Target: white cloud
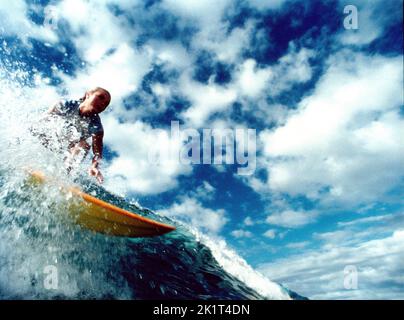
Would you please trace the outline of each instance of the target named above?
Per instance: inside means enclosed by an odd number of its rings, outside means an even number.
[[[222,111],[229,107],[229,105],[235,101],[237,97],[236,91],[232,88],[228,88],[210,83],[207,85],[201,84],[191,80],[187,77],[183,77],[180,83],[182,89],[182,93],[191,101],[192,105],[188,109],[183,112],[183,117],[192,125],[196,127],[201,127],[209,117],[211,115],[215,112]]]
[[[276,96],[282,92],[290,89],[294,84],[307,82],[312,76],[312,68],[310,64],[310,60],[314,55],[314,51],[304,48],[297,51],[295,45],[291,43],[287,54],[280,58],[274,66],[258,67],[255,59],[247,59],[241,64],[236,74],[236,79],[234,84],[241,96],[246,96],[250,98],[254,98],[258,101],[261,96]]]
[[[243,220],[245,221],[243,221],[246,226],[251,226],[255,223],[254,222],[250,216],[248,216]]]
[[[229,31],[229,23],[223,17],[232,13],[235,5],[236,4],[229,0],[218,1],[210,0],[201,1],[197,0],[165,0],[161,3],[161,7],[168,10],[181,17],[186,21],[197,28],[197,33],[193,36],[191,44],[193,51],[198,52],[201,50],[206,50],[215,55],[218,60],[227,63],[237,63],[241,52],[249,43],[250,36],[254,29],[254,22],[250,20],[242,27],[237,27]]]
[[[238,230],[234,230],[230,233],[236,238],[248,238],[252,237],[252,233],[249,231],[244,230],[240,229],[236,229]]]
[[[7,35],[18,35],[23,42],[27,45],[27,38],[31,37],[54,44],[59,40],[55,33],[51,28],[41,25],[34,24],[27,16],[28,10],[28,6],[24,0],[16,0],[14,1],[0,1],[0,33]]]
[[[84,67],[73,77],[69,76],[58,71],[56,73],[64,82],[65,85],[71,95],[81,96],[86,90],[96,86],[104,87],[110,91],[112,96],[111,105],[117,109],[122,108],[122,104],[121,99],[132,92],[136,91],[140,83],[144,76],[149,70],[151,62],[150,57],[144,52],[139,52],[124,43],[122,43],[113,54],[104,57],[97,62]]]
[[[214,199],[215,194],[216,190],[208,181],[203,181],[202,185],[196,188],[196,190],[189,193],[190,196],[197,199],[202,200],[210,201]]]
[[[291,89],[294,84],[300,83],[304,83],[310,80],[312,76],[312,67],[309,60],[315,56],[315,51],[305,48],[301,48],[298,52],[295,44],[292,42],[289,46],[288,53],[279,59],[273,69],[275,76],[271,82],[269,88],[269,94],[275,96],[283,91]]]
[[[69,22],[73,33],[72,38],[78,51],[82,58],[91,63],[95,63],[104,57],[109,50],[117,48],[123,44],[127,44],[136,39],[137,35],[137,31],[122,17],[116,17],[107,6],[109,4],[119,4],[120,8],[128,6],[128,2],[108,1],[98,1],[64,0],[56,6],[58,14],[62,18]],[[133,8],[137,3],[133,1]]]
[[[182,17],[194,19],[202,25],[209,23],[217,23],[221,18],[224,11],[230,2],[229,0],[218,1],[212,0],[198,1],[200,0],[162,0],[162,7],[167,9],[182,16]]]
[[[150,40],[146,46],[147,49],[150,50],[154,57],[157,64],[166,66],[173,69],[182,71],[192,66],[192,55],[180,44],[181,43]]]
[[[264,234],[264,236],[268,238],[273,239],[275,238],[277,233],[275,229],[269,229],[271,230],[267,230]]]
[[[174,217],[189,224],[196,229],[202,231],[212,234],[218,234],[229,219],[226,216],[226,212],[222,209],[214,210],[207,208],[203,207],[200,202],[195,199],[187,197],[183,197],[181,202],[173,204],[171,207],[163,210],[159,210],[159,213],[163,214],[170,217]]]
[[[268,185],[271,191],[287,192],[292,195],[303,194],[314,199],[320,199],[324,202],[337,200],[348,203],[373,200],[398,184],[404,168],[404,139],[404,120],[398,114],[398,108],[402,103],[402,57],[388,58],[376,56],[370,57],[348,51],[336,55],[328,61],[329,69],[319,81],[312,95],[307,97],[300,102],[296,111],[291,113],[283,126],[262,132],[260,136],[268,162],[269,176]],[[329,192],[324,194],[327,187]]]
[[[242,93],[250,97],[254,97],[258,96],[267,85],[268,81],[272,75],[271,68],[259,69],[256,68],[256,61],[252,59],[246,59],[240,68],[240,72],[237,81],[238,81],[238,85]]]
[[[385,215],[373,216],[357,219],[352,221],[342,222],[338,222],[338,226],[344,227],[349,226],[358,225],[356,224],[370,223],[382,221],[393,218],[393,215],[391,214],[387,214]]]
[[[227,32],[228,24],[224,23],[215,25],[208,25],[207,30],[203,30],[194,36],[192,43],[194,50],[206,50],[215,55],[217,60],[229,64],[238,64],[241,58],[242,50],[248,47],[251,35],[254,31],[255,25],[253,21],[249,19],[243,28],[237,27],[231,30],[231,32]]]
[[[360,244],[365,239],[380,237],[390,233],[394,230],[398,230],[404,228],[404,213],[400,212],[398,213],[381,215],[379,216],[369,216],[364,218],[360,218],[349,221],[337,223],[339,229],[333,231],[321,233],[313,232],[313,239],[320,240],[324,243],[323,248],[327,249],[327,248],[332,247],[338,244],[345,246],[354,246]]]
[[[311,243],[308,241],[303,241],[301,242],[292,242],[287,244],[286,247],[290,249],[302,249],[308,246]]]
[[[314,222],[316,217],[318,214],[317,212],[309,211],[300,211],[286,210],[279,213],[272,214],[267,217],[266,222],[270,224],[288,228],[296,228],[301,227],[310,223]]]
[[[180,93],[191,102],[191,106],[183,112],[182,116],[192,126],[200,127],[206,123],[210,116],[216,112],[223,112],[228,111],[233,103],[239,99],[248,99],[259,102],[264,98],[268,96],[275,96],[286,90],[290,89],[294,84],[308,81],[312,75],[312,70],[309,60],[313,55],[312,51],[304,48],[297,52],[294,45],[291,45],[287,54],[281,58],[276,65],[268,67],[258,67],[255,59],[248,59],[241,63],[234,75],[233,81],[226,85],[218,85],[213,82],[213,78],[210,79],[208,84],[204,84],[194,81],[188,72],[184,72],[179,82],[176,86],[180,88]],[[284,113],[279,110],[275,110],[278,116],[272,116],[272,118],[281,118]],[[266,113],[272,113],[267,104],[262,106]],[[246,101],[245,105],[254,105],[250,101]],[[271,116],[267,121],[271,121]]]
[[[96,1],[92,0],[88,1],[75,0],[63,1],[44,7],[37,5],[29,5],[20,0],[0,4],[0,27],[7,34],[16,35],[24,41],[30,36],[50,43],[62,52],[66,49],[56,43],[58,39],[52,27],[62,27],[62,20],[68,22],[70,31],[69,38],[74,44],[79,56],[87,62],[83,67],[84,68],[72,77],[57,70],[54,75],[60,77],[65,81],[65,85],[72,95],[82,95],[85,90],[93,86],[103,86],[109,89],[117,100],[126,95],[136,90],[139,83],[149,68],[151,59],[149,52],[133,49],[130,44],[136,39],[136,30],[130,26],[125,18],[115,16],[108,6],[112,4],[117,5],[121,8],[129,9],[136,14],[136,6],[143,3],[136,1],[126,1],[108,0]],[[51,27],[35,25],[27,16],[28,9],[34,10],[39,14],[52,14],[53,18]]]
[[[270,263],[259,266],[259,270],[276,281],[283,283],[293,290],[312,299],[404,299],[404,286],[403,271],[404,252],[403,248],[404,234],[404,229],[400,229],[387,237],[368,241],[364,240],[356,245],[345,246],[339,239],[335,238],[333,244],[322,248],[318,251],[309,251]],[[345,290],[344,285],[344,268],[350,265],[356,266],[358,273],[358,290]]]
[[[184,174],[189,174],[192,169],[190,166],[182,164],[173,157],[181,148],[182,142],[175,137],[171,137],[170,133],[162,130],[157,131],[147,124],[137,121],[133,123],[127,122],[121,123],[111,116],[103,117],[103,122],[106,133],[105,138],[106,144],[114,151],[118,153],[118,157],[113,158],[107,169],[108,175],[106,182],[106,186],[123,191],[130,191],[145,194],[152,194],[161,192],[177,186],[177,176]],[[159,153],[161,156],[160,161],[153,163],[152,155]]]
[[[278,9],[280,9],[286,0],[246,0],[247,2],[250,6],[259,10]]]
[[[154,111],[160,112],[163,110],[167,110],[167,103],[171,97],[172,95],[172,90],[170,86],[171,85],[166,85],[158,82],[153,84],[150,87],[154,95],[157,97],[158,101],[158,105],[156,106]]]
[[[351,231],[347,230],[336,230],[336,231],[321,233],[314,233],[313,236],[315,239],[333,243],[341,243],[345,240],[351,237]]]

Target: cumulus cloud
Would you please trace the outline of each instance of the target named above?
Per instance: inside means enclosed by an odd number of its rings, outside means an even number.
[[[309,211],[306,212],[302,211],[285,210],[285,211],[279,213],[275,213],[270,215],[266,218],[266,222],[270,224],[287,228],[296,228],[301,227],[310,223],[314,222],[318,214],[317,212]]]
[[[231,103],[235,102],[237,95],[236,91],[233,89],[211,83],[206,85],[193,81],[186,77],[185,76],[181,82],[182,93],[191,101],[192,105],[188,109],[183,112],[183,117],[192,125],[196,127],[201,127],[209,117],[209,116],[215,112],[222,111],[229,107]]]
[[[322,241],[324,244],[323,248],[328,248],[338,244],[349,246],[357,245],[364,241],[364,239],[370,239],[376,237],[381,237],[392,232],[392,230],[399,230],[404,228],[404,213],[395,213],[373,216],[337,223],[338,229],[333,231],[320,233],[316,232],[313,233],[313,239]]]
[[[252,59],[248,59],[241,65],[238,80],[238,84],[241,92],[247,96],[251,97],[255,97],[260,94],[263,89],[267,86],[267,81],[271,78],[272,73],[270,68],[260,69],[256,69],[256,61]]]
[[[273,239],[275,238],[277,233],[275,229],[269,229],[271,230],[267,230],[263,235],[268,238]]]
[[[215,30],[208,30],[198,33],[194,38],[192,43],[195,50],[206,50],[215,56],[218,61],[229,64],[238,64],[241,58],[243,50],[248,46],[252,32],[254,32],[255,24],[253,20],[249,20],[244,27],[237,27],[228,32],[227,33],[228,24],[218,24]],[[212,28],[211,24],[209,28]]]
[[[170,70],[176,70],[182,72],[191,67],[193,62],[192,60],[192,56],[179,42],[175,41],[167,42],[169,41],[162,41],[150,40],[145,47],[154,56],[156,65],[162,65]]]
[[[212,234],[218,234],[224,226],[229,220],[226,215],[226,213],[224,209],[213,210],[209,208],[205,208],[198,200],[191,198],[187,197],[183,197],[181,201],[174,204],[169,208],[160,211],[158,212],[167,216],[176,218],[189,224],[198,230]]]
[[[201,185],[197,187],[195,191],[191,191],[189,192],[190,196],[197,199],[202,200],[208,201],[213,200],[216,192],[216,189],[207,181],[203,181]]]
[[[286,90],[290,90],[294,84],[303,83],[309,81],[312,77],[312,69],[311,60],[315,55],[315,51],[305,48],[297,50],[296,45],[292,42],[289,47],[288,53],[280,58],[274,68],[275,76],[269,87],[269,95],[275,96]]]
[[[140,121],[121,123],[112,116],[104,117],[104,128],[108,133],[105,137],[105,141],[118,156],[112,159],[107,169],[109,178],[106,182],[107,187],[124,192],[132,191],[142,194],[149,194],[162,192],[177,186],[177,177],[180,175],[190,174],[192,168],[188,165],[183,164],[176,158],[182,145],[182,141],[168,132],[163,130],[155,130],[149,125]]]
[[[254,223],[253,219],[249,216],[248,216],[243,220],[245,221],[243,221],[246,226],[250,226],[254,225]]]
[[[253,32],[254,22],[251,20],[247,21],[246,25],[242,27],[237,27],[229,31],[229,22],[224,20],[224,15],[232,12],[234,3],[228,0],[220,1],[208,0],[204,1],[192,0],[185,1],[165,0],[161,3],[161,7],[181,17],[188,23],[195,27],[197,31],[193,36],[191,43],[192,49],[197,52],[203,50],[207,50],[219,60],[228,63],[236,63],[243,49],[248,44],[251,32]]]
[[[229,0],[220,1],[210,0],[201,1],[197,0],[162,0],[162,7],[171,11],[183,17],[192,19],[198,22],[202,26],[209,24],[216,23],[221,20],[224,11],[231,1]]]
[[[302,253],[269,263],[264,263],[259,266],[260,271],[278,281],[285,284],[290,288],[312,299],[399,299],[403,297],[402,289],[404,282],[402,277],[403,269],[404,252],[403,248],[404,232],[402,228],[402,222],[397,224],[398,220],[392,220],[390,215],[386,215],[386,224],[367,227],[366,232],[357,232],[361,229],[344,228],[325,233],[315,234],[314,238],[324,243],[318,250],[306,250]],[[347,267],[357,271],[358,288],[351,290],[347,290],[344,285]],[[349,227],[361,225],[366,222],[362,219],[357,219],[350,222]],[[307,242],[292,244],[287,247],[301,249],[307,246]],[[402,219],[402,215],[398,219]]]
[[[240,229],[234,230],[230,234],[236,238],[248,238],[252,237],[252,233],[250,231]]]
[[[247,59],[239,66],[236,75],[236,80],[234,85],[236,86],[240,95],[258,100],[263,96],[276,96],[285,91],[290,89],[294,84],[307,82],[312,76],[312,67],[309,60],[314,56],[314,51],[302,47],[298,52],[294,43],[291,43],[287,54],[280,58],[275,65],[262,67],[258,67],[255,59]]]
[[[301,242],[291,242],[286,245],[287,248],[292,249],[302,249],[308,246],[311,243],[308,241],[303,241]]]
[[[37,39],[52,43],[58,42],[58,38],[53,29],[45,25],[38,25],[32,22],[27,16],[29,7],[24,0],[15,0],[17,1],[8,2],[2,1],[0,4],[0,30],[3,35],[15,36],[18,35],[23,42],[28,45],[27,39],[31,37]]]
[[[280,9],[282,6],[286,1],[287,0],[246,0],[247,3],[253,8],[255,8],[259,10],[266,10],[271,9],[275,10],[276,9]]]
[[[286,192],[292,195],[302,194],[314,199],[355,203],[374,200],[400,183],[400,177],[404,171],[404,148],[402,136],[404,136],[403,118],[399,114],[399,108],[402,103],[402,57],[388,58],[378,56],[370,57],[350,52],[344,52],[332,57],[328,62],[329,68],[319,81],[313,93],[300,102],[296,111],[291,113],[284,125],[261,133],[260,137],[264,147],[264,153],[268,160],[269,172],[268,186],[273,191]]]
[[[137,36],[136,29],[133,28],[124,17],[118,17],[114,15],[107,5],[112,4],[119,4],[120,7],[127,8],[128,4],[127,1],[120,2],[118,1],[96,1],[66,0],[61,2],[55,7],[58,13],[58,17],[68,22],[72,30],[71,38],[74,42],[82,59],[91,63],[95,63],[104,57],[110,50],[118,48],[123,43],[127,44],[135,40]],[[134,0],[132,10],[138,3]]]
[[[212,77],[207,85],[197,82],[190,77],[189,73],[184,73],[177,85],[180,89],[177,91],[190,101],[191,105],[188,109],[183,112],[182,116],[190,125],[200,127],[208,122],[210,116],[218,112],[229,112],[234,102],[248,100],[244,102],[247,105],[246,110],[250,110],[248,105],[256,105],[251,103],[251,101],[256,101],[259,108],[265,109],[260,113],[270,114],[268,121],[282,117],[284,113],[284,108],[277,109],[277,105],[270,109],[264,101],[269,96],[276,96],[285,91],[290,89],[294,84],[307,82],[312,76],[312,68],[310,63],[310,59],[314,55],[313,51],[303,48],[297,51],[294,45],[291,45],[287,54],[280,59],[274,66],[259,67],[254,59],[247,59],[240,63],[235,72],[233,81],[226,85],[220,85],[213,83]],[[271,114],[276,112],[278,116]]]
[[[58,70],[54,73],[63,80],[65,86],[71,95],[81,96],[87,89],[98,86],[105,87],[111,92],[112,98],[112,104],[117,108],[122,108],[122,98],[137,90],[141,81],[150,68],[151,60],[147,53],[143,51],[137,51],[125,43],[118,46],[113,54],[106,56],[94,63],[86,65],[73,76],[67,75]]]

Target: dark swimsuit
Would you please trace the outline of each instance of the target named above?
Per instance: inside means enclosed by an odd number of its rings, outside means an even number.
[[[55,121],[61,121],[56,127],[48,124],[48,120],[41,121],[37,125],[30,128],[31,133],[35,136],[38,136],[43,144],[50,149],[54,151],[64,151],[73,146],[80,141],[89,139],[93,135],[102,134],[104,132],[100,117],[98,114],[91,116],[81,116],[79,107],[83,100],[64,100],[58,103],[54,111],[49,117],[53,117]]]
[[[66,100],[60,102],[57,106],[57,111],[60,116],[64,117],[67,121],[67,125],[75,128],[81,135],[80,140],[84,139],[85,140],[92,136],[92,135],[101,134],[104,132],[100,117],[98,114],[91,116],[82,116],[79,111],[79,107],[83,100]]]

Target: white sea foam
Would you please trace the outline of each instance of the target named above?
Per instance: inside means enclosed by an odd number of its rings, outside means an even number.
[[[291,298],[287,291],[280,285],[272,281],[254,269],[241,257],[232,249],[228,245],[224,239],[217,236],[209,235],[202,233],[195,228],[188,226],[189,230],[195,237],[199,241],[211,249],[212,254],[221,267],[227,272],[232,275],[267,299],[276,300],[291,300]]]

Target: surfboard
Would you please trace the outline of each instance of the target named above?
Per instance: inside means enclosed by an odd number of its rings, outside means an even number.
[[[71,194],[73,199],[69,201],[69,211],[75,222],[87,229],[109,235],[128,237],[148,237],[162,235],[175,230],[175,227],[144,217],[140,215],[123,209],[84,192],[76,187],[56,185],[63,192]],[[34,183],[56,183],[39,171],[29,170],[29,174]]]

